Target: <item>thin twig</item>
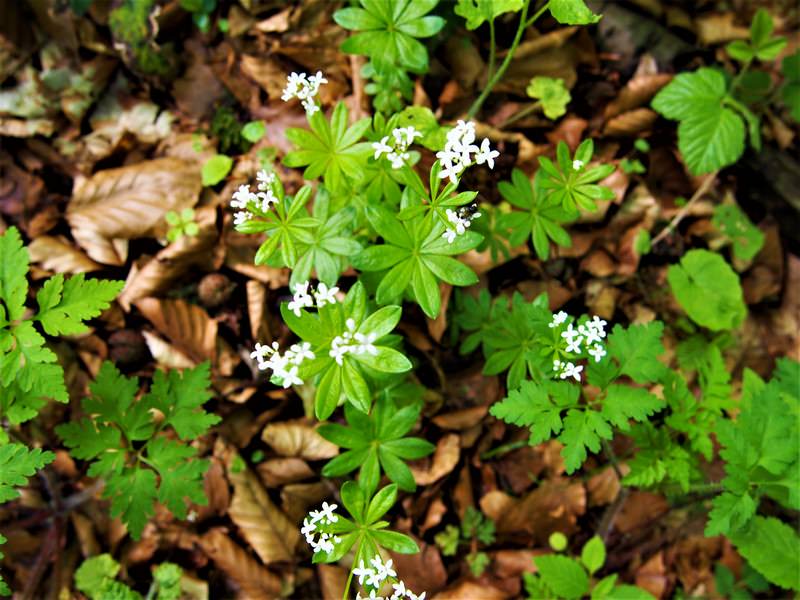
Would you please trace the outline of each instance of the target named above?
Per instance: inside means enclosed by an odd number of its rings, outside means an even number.
[[[651,241],[651,247],[655,247],[655,245],[667,237],[677,226],[680,222],[687,214],[693,204],[706,193],[718,175],[719,169],[709,174],[687,203],[682,208],[673,218],[669,224]]]
[[[361,70],[363,63],[362,57],[355,55],[350,55],[351,76],[353,92],[353,117],[354,121],[358,121],[365,116],[365,111],[363,106],[364,96],[364,81],[361,75]]]

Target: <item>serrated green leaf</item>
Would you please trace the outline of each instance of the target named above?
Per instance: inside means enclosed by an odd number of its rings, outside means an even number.
[[[596,23],[601,19],[601,15],[596,15],[588,8],[583,0],[550,0],[549,5],[549,9],[554,18],[561,24],[570,25],[586,25]]]
[[[603,401],[601,413],[606,420],[622,431],[630,431],[629,418],[640,422],[645,421],[652,415],[666,406],[666,402],[644,389],[621,385],[611,385],[608,389],[606,397]]]
[[[19,493],[16,487],[23,486],[27,483],[27,478],[31,477],[40,469],[54,460],[56,456],[51,452],[38,449],[29,449],[22,444],[10,443],[0,446],[0,504],[18,497]]]
[[[157,481],[155,473],[151,470],[142,468],[127,468],[121,473],[110,476],[107,480],[104,496],[111,499],[111,506],[110,513],[112,517],[120,517],[127,526],[133,539],[139,540],[146,524],[154,512],[154,502],[157,497]]]
[[[525,91],[529,97],[540,100],[545,116],[551,120],[555,120],[566,114],[566,110],[567,106],[571,100],[571,94],[564,84],[564,80],[559,78],[553,78],[542,76],[537,76],[532,78]]]
[[[625,329],[620,324],[615,325],[607,341],[608,354],[619,362],[620,374],[629,375],[635,382],[643,384],[658,381],[665,370],[665,366],[656,359],[665,352],[661,342],[661,338],[664,326],[661,322],[655,321],[650,323],[641,325],[633,325]]]
[[[715,207],[712,222],[722,233],[732,241],[734,254],[737,258],[745,261],[753,259],[763,247],[765,236],[750,220],[744,212],[735,204],[722,204]]]
[[[742,289],[737,275],[720,255],[703,249],[694,249],[684,255],[679,265],[670,266],[667,276],[671,288],[677,300],[693,321],[713,331],[734,329],[742,323],[748,311],[744,303]]]
[[[11,226],[0,238],[0,303],[0,326],[20,319],[24,312],[24,305],[28,287],[26,276],[28,270],[29,258],[28,251],[23,245],[18,229]]]
[[[156,371],[150,392],[146,398],[148,404],[160,410],[164,415],[164,425],[172,425],[181,440],[194,439],[202,435],[212,426],[221,421],[219,416],[207,413],[201,406],[213,396],[210,384],[210,364],[205,362],[192,369],[185,369],[183,373],[173,370],[166,372]]]
[[[85,333],[89,328],[81,322],[101,315],[121,290],[126,282],[94,279],[86,280],[83,273],[76,274],[65,281],[63,275],[59,273],[49,279],[36,295],[40,310],[36,318],[40,321],[46,333],[53,336]]]
[[[706,110],[698,110],[689,118],[681,122],[678,129],[678,141],[679,149],[690,171],[695,175],[707,174],[737,162],[744,152],[745,142],[745,126],[741,117],[732,109],[720,107]]]
[[[600,413],[590,410],[570,409],[563,422],[563,431],[557,439],[564,445],[561,454],[565,461],[566,472],[570,474],[580,468],[587,456],[587,449],[592,452],[599,452],[601,439],[610,440],[613,436],[613,431]]]
[[[575,560],[566,556],[548,555],[534,557],[539,576],[552,591],[559,597],[569,600],[580,598],[589,591],[589,577],[581,565]]]
[[[472,30],[477,29],[484,21],[491,21],[500,15],[507,12],[515,12],[521,10],[523,4],[523,0],[459,0],[454,10],[456,14],[462,17],[466,20],[467,29]]]
[[[800,590],[800,539],[794,529],[776,518],[758,516],[753,518],[747,528],[729,536],[739,552],[750,564],[771,582],[785,589]]]

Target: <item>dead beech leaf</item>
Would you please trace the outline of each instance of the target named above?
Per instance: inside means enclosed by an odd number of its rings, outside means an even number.
[[[124,288],[118,298],[119,303],[126,311],[130,310],[130,305],[140,299],[150,296],[156,296],[164,292],[179,278],[191,269],[196,268],[211,270],[218,268],[222,263],[224,255],[224,246],[219,243],[219,233],[217,229],[217,210],[209,205],[196,210],[195,222],[200,226],[197,236],[185,236],[164,248],[143,265],[130,271]]]
[[[344,595],[346,585],[349,571],[345,568],[334,565],[320,564],[317,567],[322,593],[322,600],[340,600]]]
[[[288,483],[293,483],[301,480],[310,478],[314,476],[314,472],[305,461],[300,458],[290,457],[282,458],[267,459],[258,464],[256,468],[262,480],[267,487],[279,487]]]
[[[200,547],[207,556],[231,579],[233,584],[238,588],[237,598],[244,600],[264,600],[281,597],[281,579],[275,575],[254,560],[248,552],[232,541],[228,533],[223,528],[214,528],[200,538]]]
[[[265,317],[266,315],[267,290],[264,284],[255,280],[248,280],[246,284],[246,290],[248,317],[250,325],[251,337],[256,340],[271,342],[272,340],[267,337],[268,329]]]
[[[480,423],[483,418],[488,412],[489,406],[483,405],[455,411],[448,413],[438,415],[431,420],[438,426],[443,429],[458,431],[468,429]]]
[[[668,84],[672,78],[672,74],[649,74],[647,75],[638,75],[629,80],[627,84],[620,91],[618,97],[606,106],[604,114],[606,119],[610,119],[623,113],[643,106],[649,103],[659,90]]]
[[[747,39],[751,33],[747,27],[735,23],[737,16],[736,11],[728,11],[723,13],[719,13],[707,14],[700,17],[696,18],[694,22],[697,35],[702,45],[708,46],[739,39]]]
[[[411,465],[411,470],[418,485],[428,485],[438,480],[451,472],[459,461],[460,451],[459,435],[454,433],[443,436],[439,441],[433,456],[426,469],[416,465]]]
[[[514,577],[518,577],[524,573],[533,573],[537,571],[533,559],[537,556],[550,553],[546,550],[535,550],[521,549],[519,550],[502,550],[492,553],[492,570],[494,574],[503,579]]]
[[[587,481],[588,503],[590,507],[610,504],[614,501],[620,492],[621,486],[619,479],[613,467],[608,467],[593,476]]]
[[[308,460],[319,460],[335,457],[338,453],[338,446],[326,440],[317,432],[315,427],[302,420],[289,421],[267,424],[262,433],[262,440],[269,445],[279,454],[283,456],[299,457]]]
[[[646,590],[651,593],[655,598],[663,598],[670,583],[669,578],[666,574],[666,570],[664,562],[664,551],[659,551],[637,570],[635,580],[636,586]],[[710,569],[707,572],[709,576],[708,579],[712,580]]]
[[[604,133],[610,136],[622,137],[635,136],[643,132],[650,130],[659,116],[654,111],[648,108],[640,108],[625,112],[608,120],[604,129]]]
[[[286,268],[277,268],[264,265],[255,265],[254,260],[257,249],[256,247],[237,244],[237,237],[229,234],[226,238],[227,249],[225,261],[225,265],[235,271],[267,285],[271,291],[288,285],[290,271]]]
[[[136,306],[158,331],[167,337],[173,345],[196,364],[208,360],[214,361],[216,357],[217,322],[210,318],[204,309],[183,300],[163,300],[155,298],[144,298],[136,302]]]
[[[479,598],[482,600],[503,600],[512,596],[505,592],[483,581],[480,582],[469,579],[463,579],[454,586],[432,596],[432,600],[473,600]]]
[[[158,364],[171,369],[179,369],[192,368],[197,365],[192,359],[179,350],[174,346],[164,340],[158,335],[148,331],[141,331],[147,345],[149,351]]]
[[[55,237],[43,235],[34,238],[28,246],[31,262],[35,264],[37,263],[43,268],[58,273],[77,273],[94,271],[104,267],[91,259],[83,252],[72,245],[67,239],[62,236]]]
[[[311,507],[315,507],[331,495],[332,489],[330,485],[323,482],[317,482],[313,483],[304,483],[288,484],[283,487],[281,491],[281,507],[290,519],[300,523]]]
[[[624,533],[630,533],[650,523],[669,510],[669,504],[663,496],[652,493],[640,491],[635,491],[630,494],[617,515],[614,524],[615,528]]]
[[[576,519],[586,511],[586,492],[582,483],[559,477],[548,480],[529,493],[503,513],[496,524],[498,532],[517,532],[522,531],[532,534],[539,543],[545,543],[551,533],[558,531],[568,535],[577,530]]]
[[[411,536],[420,548],[420,552],[413,554],[403,554],[391,553],[398,575],[405,583],[408,588],[420,595],[425,592],[430,596],[445,586],[447,579],[447,572],[444,566],[440,551],[436,545],[428,544],[418,538]]]
[[[87,252],[91,258],[103,264],[122,265],[127,258],[127,240],[146,236],[164,225],[164,215],[171,210],[176,211],[196,205],[201,186],[199,164],[172,158],[161,158],[123,167],[99,171],[88,178],[78,177],[75,181],[72,197],[66,211],[66,216],[75,239]]]
[[[248,467],[233,468],[234,461],[239,455],[233,447],[229,445],[223,450],[228,476],[234,490],[228,514],[243,536],[253,548],[264,564],[280,561],[291,561],[299,539],[299,529],[271,500],[255,474]]]
[[[239,64],[243,73],[258,84],[261,88],[265,90],[270,99],[276,99],[281,97],[285,83],[286,74],[284,69],[279,63],[268,56],[263,54],[258,56],[243,54],[240,58]]]

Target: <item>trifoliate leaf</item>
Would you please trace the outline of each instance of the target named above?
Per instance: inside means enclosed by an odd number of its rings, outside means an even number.
[[[100,315],[121,290],[125,281],[100,280],[96,279],[86,280],[83,273],[76,274],[64,282],[63,274],[59,273],[48,279],[36,295],[39,306],[39,312],[36,319],[40,321],[46,333],[53,336],[85,333],[89,328],[81,322]]]
[[[656,321],[647,324],[630,326],[626,329],[620,325],[616,324],[608,338],[607,347],[610,356],[616,359],[619,363],[621,374],[627,375],[637,382],[642,384],[658,381],[665,369],[664,365],[658,361],[658,357],[665,352],[661,341],[663,323]]]
[[[800,590],[800,538],[794,529],[776,518],[756,516],[751,521],[747,529],[728,535],[741,555],[757,570],[773,583],[785,589]]]
[[[476,29],[485,21],[489,21],[493,20],[498,16],[507,12],[515,12],[521,10],[523,4],[523,0],[458,0],[455,10],[456,14],[466,19],[466,23],[467,29],[472,30]]]
[[[556,596],[570,600],[580,598],[589,591],[589,578],[583,567],[574,559],[564,556],[552,555],[536,556],[534,560],[540,577]]]
[[[583,0],[550,0],[549,7],[550,11],[553,16],[559,23],[567,25],[586,25],[596,23],[601,19],[601,15],[596,15],[588,8]]]
[[[532,78],[525,91],[529,97],[540,100],[545,116],[551,120],[555,120],[566,114],[566,108],[571,100],[571,94],[564,84],[564,80],[559,78],[553,78],[542,76],[537,76]]]
[[[154,375],[153,384],[147,398],[150,403],[164,414],[164,425],[171,425],[182,440],[197,438],[202,435],[212,426],[221,420],[219,416],[208,413],[200,407],[213,396],[210,387],[210,364],[205,362],[192,369],[185,369],[182,374],[174,370],[166,372],[158,371]]]
[[[26,276],[28,270],[29,258],[27,250],[23,245],[19,232],[16,227],[10,227],[0,238],[0,327],[8,322],[12,322],[21,318],[24,312],[24,305],[28,287]]]
[[[613,431],[601,414],[592,410],[570,409],[563,423],[564,429],[558,439],[564,445],[561,454],[565,461],[566,472],[570,474],[580,468],[587,456],[587,449],[593,452],[599,452],[601,444],[601,439],[610,440],[613,436]]]
[[[51,452],[38,449],[29,449],[21,443],[10,443],[0,446],[0,503],[6,502],[19,496],[19,492],[15,488],[26,484],[28,478],[32,476],[40,469],[54,460],[56,456]]]
[[[696,249],[688,252],[681,260],[680,264],[669,266],[667,277],[671,288],[675,297],[691,319],[698,324],[714,331],[734,329],[740,325],[746,316],[747,310],[738,276],[720,255],[704,249]]]

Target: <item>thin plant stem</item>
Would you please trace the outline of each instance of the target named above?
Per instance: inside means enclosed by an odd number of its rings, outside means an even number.
[[[656,244],[666,238],[677,226],[686,215],[693,204],[706,193],[717,177],[719,169],[709,174],[690,199],[675,216],[671,221],[651,242],[651,247],[655,247]]]
[[[498,129],[503,129],[513,123],[519,120],[541,108],[541,101],[537,101],[527,106],[518,112],[512,115],[498,126]]]
[[[482,453],[480,458],[483,460],[487,460],[506,453],[525,447],[529,445],[527,440],[517,440],[517,441],[508,443]]]
[[[467,113],[467,118],[470,119],[476,115],[494,87],[502,77],[510,64],[514,54],[521,40],[525,29],[531,25],[542,14],[549,5],[549,1],[543,5],[531,19],[527,19],[527,14],[530,3],[530,0],[525,0],[521,12],[519,25],[512,44],[499,68],[492,74],[486,86],[480,95],[471,106]]]

